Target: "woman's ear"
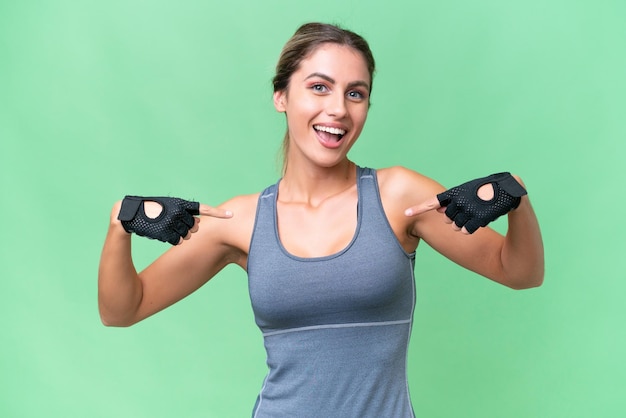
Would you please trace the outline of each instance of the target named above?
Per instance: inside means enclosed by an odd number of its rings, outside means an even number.
[[[273,97],[274,105],[277,111],[280,112],[284,112],[286,111],[285,107],[286,95],[284,91],[277,91],[273,93]]]

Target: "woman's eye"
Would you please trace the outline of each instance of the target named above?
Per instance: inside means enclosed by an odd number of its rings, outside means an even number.
[[[317,92],[322,93],[327,91],[327,87],[321,84],[316,84],[311,87],[314,92]]]
[[[351,91],[348,93],[348,97],[355,100],[361,100],[365,98],[365,95],[362,93],[358,91]]]

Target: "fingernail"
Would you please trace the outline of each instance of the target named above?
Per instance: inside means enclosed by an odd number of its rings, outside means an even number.
[[[410,216],[414,213],[413,212],[411,209],[406,209],[408,210],[404,210],[406,211],[404,212],[406,216]]]
[[[233,215],[232,211],[226,211],[225,214],[226,216],[230,216],[229,217]]]

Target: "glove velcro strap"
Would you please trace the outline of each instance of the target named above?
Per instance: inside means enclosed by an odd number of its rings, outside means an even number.
[[[130,221],[134,219],[144,199],[136,196],[126,196],[123,200],[118,216],[118,220],[123,221]]]
[[[503,172],[505,173],[500,173],[489,176],[493,182],[496,182],[500,188],[514,197],[521,197],[527,194],[527,192],[524,187],[520,185],[514,177],[508,172]]]

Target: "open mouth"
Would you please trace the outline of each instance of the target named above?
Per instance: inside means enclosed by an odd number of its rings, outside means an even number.
[[[338,143],[343,137],[347,131],[339,128],[330,127],[321,125],[314,125],[313,127],[322,139],[327,142],[333,141]]]

